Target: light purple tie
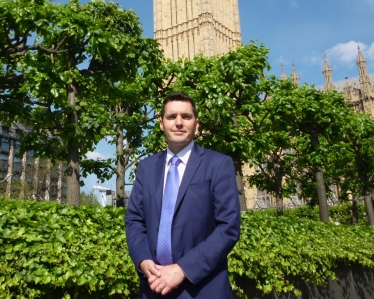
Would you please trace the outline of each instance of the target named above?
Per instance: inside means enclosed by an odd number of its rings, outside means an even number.
[[[161,216],[158,234],[157,249],[157,259],[160,265],[172,265],[171,235],[171,226],[173,218],[175,206],[176,201],[179,188],[179,181],[178,166],[181,161],[176,155],[171,158],[171,164],[167,176],[164,193],[162,204]]]

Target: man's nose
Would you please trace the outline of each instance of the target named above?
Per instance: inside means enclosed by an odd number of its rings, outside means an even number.
[[[176,125],[179,126],[183,125],[182,118],[181,116],[177,116],[176,119]]]

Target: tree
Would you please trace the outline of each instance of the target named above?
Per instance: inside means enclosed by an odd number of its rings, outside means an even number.
[[[140,159],[148,154],[143,145],[143,139],[149,129],[155,121],[155,113],[150,104],[159,97],[164,97],[165,95],[162,89],[164,75],[161,63],[162,54],[158,49],[155,43],[154,51],[147,54],[147,59],[143,59],[140,72],[135,81],[130,84],[119,84],[118,103],[115,107],[110,107],[110,123],[107,134],[110,136],[110,143],[114,144],[116,148],[116,157],[103,160],[83,160],[82,163],[84,176],[92,172],[96,174],[101,181],[107,180],[116,174],[116,194],[117,206],[125,206],[125,195],[124,190],[125,184],[125,172],[136,166]]]
[[[241,205],[241,210],[246,210],[246,204],[242,176],[242,164],[250,161],[250,137],[254,129],[253,117],[261,107],[262,97],[259,81],[263,76],[264,70],[269,68],[267,57],[268,49],[263,46],[251,43],[223,55],[210,57],[196,56],[193,60],[181,59],[176,62],[170,62],[166,65],[168,82],[173,82],[167,91],[182,91],[192,95],[198,107],[198,116],[200,120],[199,132],[196,138],[198,143],[203,146],[231,156],[234,162]],[[157,124],[147,140],[147,147],[152,152],[157,151],[165,146],[164,140]],[[161,101],[157,101],[153,104],[156,109],[160,109]]]
[[[0,8],[3,13],[0,20],[2,28],[0,47],[1,75],[0,83],[1,99],[0,103],[1,119],[7,120],[14,119],[31,124],[33,128],[32,132],[24,135],[22,145],[23,151],[34,149],[37,155],[55,160],[67,160],[67,202],[74,205],[79,205],[80,174],[79,160],[100,140],[107,134],[108,117],[107,108],[116,106],[117,97],[113,96],[118,88],[118,81],[124,84],[134,82],[139,69],[139,56],[144,55],[148,48],[154,49],[156,43],[150,43],[141,37],[141,30],[138,19],[133,12],[118,8],[118,4],[110,3],[100,0],[81,5],[78,0],[72,0],[65,5],[54,5],[42,0],[30,1],[17,0],[1,2]]]
[[[82,191],[80,194],[80,205],[93,206],[100,206],[100,205],[96,196],[94,192],[92,191],[88,192]]]
[[[300,87],[296,86],[290,92],[290,96],[284,99],[279,98],[278,107],[283,108],[278,110],[277,117],[290,125],[290,138],[296,138],[298,157],[294,169],[298,172],[299,180],[305,196],[308,198],[314,196],[310,193],[304,191],[311,191],[309,184],[312,183],[316,184],[318,200],[320,209],[320,217],[321,221],[329,221],[327,201],[326,180],[324,177],[325,170],[332,166],[331,159],[335,153],[333,145],[337,144],[341,129],[349,110],[342,95],[336,92],[323,92],[307,85]],[[312,172],[314,177],[312,182],[310,180]],[[308,175],[304,175],[307,171]]]
[[[250,177],[250,182],[263,189],[275,194],[277,205],[277,213],[281,216],[283,208],[283,192],[286,191],[287,195],[298,192],[297,185],[301,187],[301,195],[312,203],[315,197],[318,201],[320,208],[320,216],[322,221],[328,221],[327,197],[329,192],[328,183],[337,178],[333,174],[335,170],[339,168],[343,160],[347,157],[347,153],[340,148],[343,125],[350,111],[342,95],[336,92],[325,93],[307,85],[301,87],[293,84],[289,81],[280,81],[273,77],[263,81],[264,89],[264,95],[263,108],[255,119],[258,124],[252,138],[253,139],[251,153],[259,171]]]
[[[281,81],[272,76],[261,81],[264,98],[262,104],[262,108],[254,118],[256,123],[254,132],[251,138],[251,146],[252,166],[256,165],[256,170],[254,174],[250,175],[248,179],[251,186],[255,185],[258,189],[265,190],[275,195],[277,212],[277,215],[283,215],[283,199],[285,194],[288,197],[296,192],[295,178],[292,170],[297,156],[295,137],[290,138],[290,124],[288,119],[279,117],[279,110],[283,109],[284,103],[289,101],[291,95],[290,91],[297,87],[293,85],[290,81]]]
[[[339,176],[343,178],[341,186],[343,194],[351,193],[353,196],[353,213],[355,213],[355,206],[357,206],[357,198],[361,196],[363,197],[365,204],[369,225],[374,225],[374,218],[373,205],[370,192],[374,189],[374,183],[373,179],[374,175],[374,158],[373,154],[374,150],[374,120],[367,115],[361,112],[352,112],[344,120],[341,148],[347,153],[337,172]]]

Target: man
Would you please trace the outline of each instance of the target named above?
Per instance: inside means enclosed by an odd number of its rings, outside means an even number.
[[[129,253],[140,274],[140,291],[139,298],[171,298],[186,299],[190,298],[207,299],[227,299],[232,298],[231,290],[228,278],[227,256],[239,238],[240,222],[240,208],[234,168],[231,158],[222,154],[202,148],[193,142],[193,138],[199,126],[195,104],[192,98],[183,93],[173,93],[164,100],[161,112],[160,127],[166,137],[168,146],[167,150],[147,158],[139,163],[134,186],[132,190],[125,220]]]

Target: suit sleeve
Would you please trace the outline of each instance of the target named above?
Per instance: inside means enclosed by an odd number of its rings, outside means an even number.
[[[234,246],[239,238],[240,230],[240,207],[234,167],[230,157],[224,156],[212,179],[213,189],[213,204],[215,216],[216,226],[213,232],[202,242],[190,250],[181,258],[176,263],[181,267],[188,278],[193,284],[197,284],[217,269],[217,267],[227,260],[227,256]]]
[[[153,259],[149,250],[145,220],[144,209],[143,186],[143,178],[144,180],[143,171],[143,164],[144,163],[140,162],[139,167],[136,173],[136,178],[131,194],[125,218],[126,232],[126,236],[129,252],[130,255],[137,269],[142,261],[149,259]]]

